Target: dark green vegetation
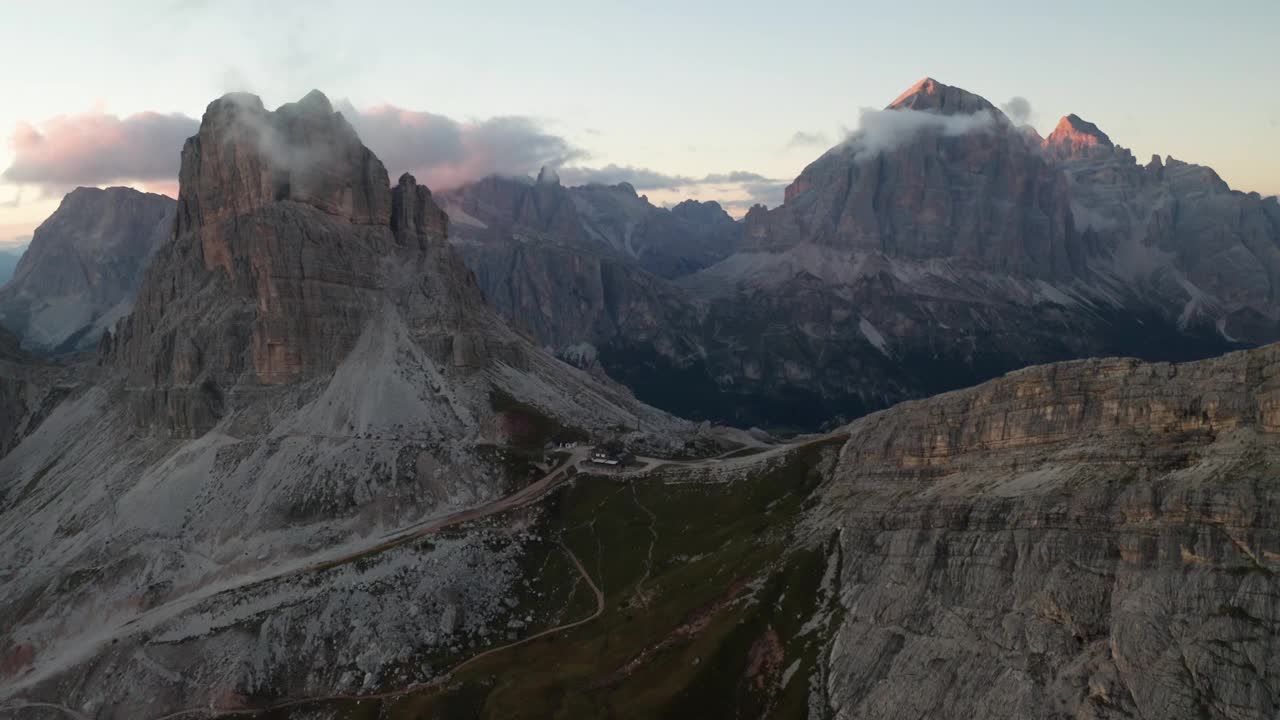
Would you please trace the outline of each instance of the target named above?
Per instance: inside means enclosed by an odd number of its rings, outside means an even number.
[[[343,701],[339,716],[349,718],[688,718],[805,718],[818,656],[838,618],[832,587],[839,581],[828,570],[835,544],[821,539],[800,543],[795,527],[841,440],[811,444],[737,474],[731,482],[711,471],[672,467],[637,477],[612,478],[582,475],[544,502],[537,511],[539,541],[530,546],[524,561],[531,585],[545,590],[542,595],[519,598],[521,607],[543,601],[547,620],[537,625],[556,627],[591,617],[597,608],[595,595],[569,558],[575,555],[604,594],[603,614],[578,626],[493,652],[461,667],[443,684],[387,700]]]

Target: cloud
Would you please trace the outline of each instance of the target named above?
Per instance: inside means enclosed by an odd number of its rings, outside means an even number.
[[[868,158],[889,151],[910,140],[926,130],[935,131],[945,136],[957,136],[988,130],[995,126],[996,119],[988,110],[966,115],[943,115],[925,111],[909,110],[878,110],[865,108],[861,111],[859,128],[848,135],[844,143],[860,159]]]
[[[671,190],[709,185],[776,185],[779,181],[754,172],[740,170],[721,173],[711,173],[698,177],[664,173],[650,168],[610,164],[599,168],[576,166],[560,168],[559,173],[564,183],[569,186],[592,184],[614,185],[625,182],[631,184],[636,190]]]
[[[544,166],[555,167],[586,157],[586,153],[563,138],[548,131],[533,119],[522,116],[502,116],[477,121],[461,122],[443,115],[420,111],[412,111],[388,105],[358,111],[347,102],[341,102],[338,108],[355,128],[363,141],[387,166],[393,178],[406,171],[433,189],[448,189],[491,174],[510,175],[532,175]]]
[[[774,180],[753,172],[743,171],[733,171],[728,173],[709,174],[703,177],[699,183],[704,184],[747,183],[764,182],[775,182]]]
[[[563,183],[570,186],[594,184],[609,185],[628,183],[638,190],[672,189],[697,184],[698,180],[691,177],[669,174],[647,168],[610,164],[603,167],[596,168],[577,166],[560,168],[559,173]]]
[[[826,134],[821,132],[814,132],[796,131],[786,146],[790,148],[816,146],[825,146],[830,144]]]
[[[392,178],[408,171],[433,190],[446,190],[490,175],[533,176],[544,166],[558,171],[565,185],[629,183],[639,191],[673,190],[731,186],[764,203],[778,204],[784,182],[742,169],[696,176],[666,173],[649,168],[612,164],[594,168],[580,164],[589,154],[531,117],[512,115],[463,122],[444,115],[386,105],[361,110],[344,100],[334,104],[353,126],[364,143],[385,163]],[[123,118],[96,111],[55,118],[39,124],[20,123],[13,133],[14,161],[0,176],[6,182],[23,187],[32,186],[51,196],[76,186],[121,183],[172,193],[179,169],[181,149],[186,138],[198,132],[198,120],[184,116],[143,113]],[[278,164],[299,168],[324,160],[314,155],[319,149],[287,146],[268,122],[244,128]],[[233,96],[232,101],[257,102],[251,95]],[[243,113],[238,116],[252,124],[255,113]],[[28,199],[26,194],[14,198],[15,203]]]
[[[769,181],[767,182],[756,182],[743,184],[743,189],[752,204],[762,204],[772,208],[782,204],[786,187],[789,183],[778,181]]]
[[[1004,112],[1015,125],[1019,126],[1027,124],[1031,122],[1033,113],[1031,104],[1026,98],[1019,96],[1015,96],[1000,107]]]
[[[123,118],[98,111],[59,116],[37,124],[19,122],[11,136],[13,162],[0,176],[6,183],[38,187],[46,194],[59,194],[69,188],[84,185],[170,180],[177,175],[183,142],[198,130],[198,121],[185,115],[144,112]]]

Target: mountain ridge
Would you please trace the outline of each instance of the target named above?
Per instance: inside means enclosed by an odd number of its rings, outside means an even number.
[[[117,186],[105,189],[80,187],[67,194],[55,212],[36,230],[9,283],[0,288],[0,320],[20,337],[25,346],[41,352],[62,352],[94,348],[102,332],[129,311],[135,290],[152,256],[171,236],[175,201],[165,196]]]

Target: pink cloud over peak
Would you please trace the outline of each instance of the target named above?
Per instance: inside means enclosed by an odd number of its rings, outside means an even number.
[[[176,178],[183,142],[199,128],[196,120],[180,114],[140,113],[123,118],[97,110],[79,114],[58,116],[36,124],[21,122],[15,127],[10,140],[14,161],[0,176],[7,183],[38,187],[48,193],[56,194],[74,186],[155,181],[171,181]]]

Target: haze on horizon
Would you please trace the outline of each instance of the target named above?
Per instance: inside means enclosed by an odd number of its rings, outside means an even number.
[[[1143,162],[1153,153],[1211,166],[1235,189],[1280,195],[1280,94],[1274,93],[1274,30],[1280,23],[1280,3],[1255,0],[1219,7],[1196,2],[1078,3],[1067,9],[1001,0],[978,8],[932,0],[896,6],[856,1],[836,9],[823,3],[558,3],[553,7],[504,2],[482,9],[437,3],[397,8],[395,22],[363,5],[321,2],[264,17],[253,3],[230,0],[133,0],[110,4],[68,2],[57,18],[41,5],[7,7],[9,32],[0,45],[0,60],[12,73],[0,123],[0,246],[29,234],[75,185],[127,185],[174,194],[179,150],[209,101],[230,90],[254,91],[272,108],[318,87],[335,101],[392,171],[412,170],[437,190],[493,172],[530,174],[543,164],[558,165],[566,183],[629,181],[658,204],[689,198],[721,200],[736,215],[754,202],[777,205],[784,185],[857,123],[862,108],[880,108],[925,75],[979,94],[1022,115],[1045,135],[1064,114],[1076,113],[1096,124]]]

